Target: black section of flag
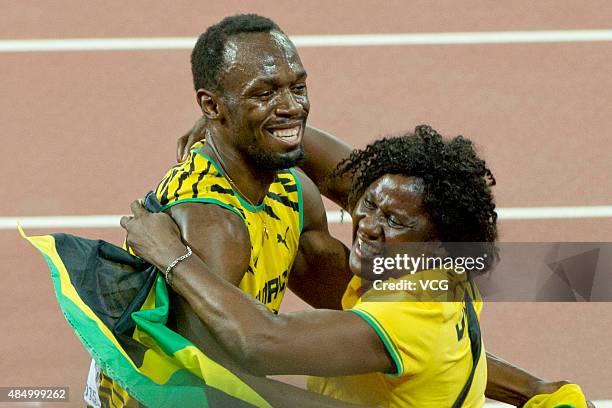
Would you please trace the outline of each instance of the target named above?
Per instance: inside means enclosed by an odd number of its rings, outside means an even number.
[[[156,268],[118,247],[100,240],[90,240],[66,234],[53,234],[58,254],[66,267],[71,282],[80,297],[115,335],[137,366],[141,365],[146,349],[143,345],[134,341],[132,337],[135,326],[131,313],[140,309],[156,279],[158,272]]]

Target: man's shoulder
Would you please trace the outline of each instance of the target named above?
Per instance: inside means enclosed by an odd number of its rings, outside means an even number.
[[[304,225],[306,227],[313,222],[317,224],[321,222],[321,217],[325,217],[325,210],[323,204],[321,195],[315,183],[299,168],[295,168],[291,170],[295,175],[300,186],[303,209]]]
[[[177,223],[181,228],[183,234],[188,235],[193,238],[201,236],[207,241],[211,241],[228,239],[232,241],[249,241],[249,233],[245,222],[236,214],[218,205],[206,205],[206,202],[203,203],[185,202],[167,209],[166,211]]]
[[[198,149],[192,149],[188,158],[184,161],[170,168],[155,190],[155,194],[164,210],[179,204],[195,202],[213,204],[231,211],[244,220],[245,214],[231,187],[213,160]]]
[[[295,167],[285,171],[285,172],[294,174],[297,181],[300,185],[305,200],[307,195],[310,198],[316,198],[320,199],[321,195],[317,187],[313,181],[299,168]]]

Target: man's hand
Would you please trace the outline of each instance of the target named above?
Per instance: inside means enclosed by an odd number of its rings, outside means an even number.
[[[185,134],[177,139],[177,161],[180,162],[185,161],[187,157],[192,145],[205,138],[205,124],[206,118],[203,116],[197,120],[192,128]]]
[[[141,201],[137,199],[131,205],[132,216],[123,216],[120,221],[121,226],[127,231],[127,243],[137,255],[154,265],[162,271],[175,259],[182,255],[186,252],[186,247],[181,238],[179,228],[169,215],[162,213],[150,213],[143,207]]]

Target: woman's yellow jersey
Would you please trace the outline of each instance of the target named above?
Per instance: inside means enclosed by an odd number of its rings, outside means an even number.
[[[377,300],[376,296],[367,296],[372,290],[361,296],[360,279],[354,276],[343,297],[343,308],[360,316],[376,331],[395,364],[397,370],[394,374],[372,373],[360,375],[327,378],[311,377],[308,382],[309,390],[345,401],[379,407],[408,408],[451,408],[461,392],[470,374],[473,364],[473,357],[470,339],[468,335],[466,306],[464,302],[435,301],[431,302]],[[487,380],[487,372],[485,351],[482,345],[470,389],[462,406],[471,408],[482,407],[485,400],[484,396]],[[425,271],[428,279],[445,279],[444,271],[431,270]],[[482,308],[478,293],[472,293],[470,298],[478,300],[472,303],[478,316]],[[412,275],[409,279],[416,279],[418,274]]]

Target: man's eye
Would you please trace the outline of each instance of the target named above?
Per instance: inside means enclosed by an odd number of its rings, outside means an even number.
[[[306,90],[306,84],[297,84],[292,87],[292,90],[297,93],[304,93]]]

